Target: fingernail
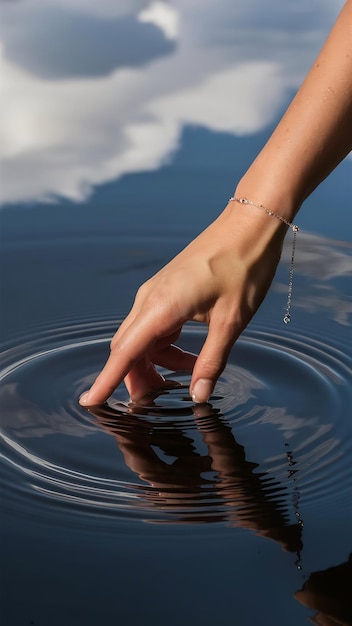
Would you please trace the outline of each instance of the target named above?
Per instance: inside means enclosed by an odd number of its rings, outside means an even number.
[[[213,388],[213,381],[206,379],[200,379],[196,381],[191,393],[193,402],[198,403],[203,403],[207,402],[212,392]]]
[[[79,398],[79,404],[84,406],[85,405],[89,404],[88,403],[89,392],[84,392]]]

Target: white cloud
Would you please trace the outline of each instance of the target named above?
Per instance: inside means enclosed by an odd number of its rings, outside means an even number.
[[[169,94],[152,102],[151,110],[161,118],[172,118],[181,126],[185,124],[198,124],[215,131],[233,133],[239,135],[250,133],[257,131],[270,122],[275,114],[278,106],[282,101],[285,82],[280,74],[280,67],[275,63],[257,61],[246,63],[207,76],[195,87],[190,87],[175,94]],[[236,89],[240,83],[241,89]]]
[[[139,14],[139,21],[147,23],[151,23],[161,28],[161,29],[168,38],[172,39],[176,39],[179,33],[179,14],[175,9],[161,0],[157,0],[151,4],[151,5],[141,12]]]
[[[126,173],[158,168],[177,147],[184,124],[200,124],[211,129],[235,134],[254,133],[273,121],[287,97],[288,91],[298,86],[319,48],[338,10],[333,0],[315,0],[316,14],[303,0],[294,6],[299,18],[296,25],[282,2],[271,0],[272,24],[265,14],[260,0],[237,4],[230,0],[218,0],[215,11],[213,0],[175,0],[171,3],[112,0],[59,0],[28,0],[4,11],[10,35],[23,27],[23,12],[50,5],[91,15],[116,17],[129,14],[152,22],[170,37],[178,37],[174,52],[154,60],[144,67],[119,68],[107,75],[49,80],[32,75],[7,58],[4,44],[1,50],[1,126],[2,176],[1,195],[2,203],[46,199],[59,195],[78,201],[84,199],[94,185],[114,179]],[[99,55],[99,42],[93,43]],[[48,42],[52,33],[46,32]],[[307,24],[303,30],[299,23]]]

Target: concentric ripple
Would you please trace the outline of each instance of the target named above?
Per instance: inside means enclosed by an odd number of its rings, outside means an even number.
[[[299,551],[304,514],[310,507],[351,503],[352,482],[349,459],[352,453],[352,425],[348,417],[352,405],[349,355],[319,338],[299,336],[285,332],[285,337],[255,326],[238,341],[208,405],[193,405],[188,393],[189,374],[182,372],[172,374],[181,386],[157,394],[144,406],[131,404],[122,384],[107,404],[88,410],[79,407],[78,397],[91,383],[107,357],[109,342],[118,322],[97,320],[48,330],[6,347],[1,357],[0,400],[2,409],[0,450],[5,499],[26,514],[34,514],[35,507],[46,507],[46,515],[54,515],[58,508],[67,516],[91,515],[120,521],[185,524],[220,522],[249,529],[279,541],[289,550]],[[189,350],[199,351],[205,337],[205,328],[189,324],[183,332],[180,343]]]

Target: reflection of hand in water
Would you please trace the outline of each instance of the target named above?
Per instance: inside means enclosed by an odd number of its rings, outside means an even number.
[[[350,554],[348,561],[338,566],[329,568],[323,571],[317,572],[312,574],[300,590],[295,593],[295,598],[305,606],[319,611],[312,619],[312,623],[318,626],[352,626],[352,554]]]
[[[89,408],[101,427],[114,437],[122,453],[127,466],[152,488],[141,491],[144,499],[159,509],[175,515],[175,523],[197,523],[226,521],[231,525],[249,529],[262,536],[276,540],[288,551],[299,552],[302,548],[300,523],[289,525],[283,501],[279,498],[282,488],[264,473],[255,472],[259,465],[246,460],[244,448],[236,442],[230,427],[219,412],[209,404],[188,406],[174,409],[166,409],[151,402],[149,406],[142,407],[131,404],[122,411],[105,404]],[[347,563],[319,572],[313,573],[300,590],[295,593],[295,598],[305,606],[318,611],[311,621],[317,626],[352,626],[352,554]],[[187,435],[176,417],[192,415],[196,416],[196,424],[208,453],[201,456],[197,451],[193,438]],[[160,450],[162,455],[175,458],[172,463],[168,463],[157,454],[156,450]],[[156,415],[169,417],[168,422],[151,420]]]
[[[212,408],[210,404],[190,406],[180,409],[163,409],[152,403],[147,407],[142,408],[132,404],[122,412],[106,404],[88,408],[101,426],[114,437],[123,455],[126,465],[152,488],[143,491],[143,498],[164,511],[179,515],[174,523],[200,523],[222,521],[249,529],[281,543],[285,550],[297,552],[302,548],[300,524],[289,525],[283,502],[279,497],[283,487],[263,473],[254,472],[259,465],[246,461],[244,448],[236,442],[231,430],[217,410]],[[208,450],[207,454],[201,455],[197,452],[193,439],[187,435],[177,421],[156,423],[147,419],[156,414],[170,417],[195,414],[197,427]],[[161,451],[161,456],[174,457],[173,462],[168,463],[156,453],[156,449]]]

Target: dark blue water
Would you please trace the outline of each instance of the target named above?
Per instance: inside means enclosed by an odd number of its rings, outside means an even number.
[[[189,372],[164,373],[181,384],[152,398],[148,405],[132,405],[122,384],[107,404],[86,411],[77,403],[108,357],[109,339],[130,308],[137,287],[187,244],[222,209],[236,182],[271,130],[296,84],[291,72],[284,96],[275,92],[270,114],[256,121],[242,117],[242,130],[227,127],[226,111],[219,115],[200,110],[191,115],[192,101],[176,144],[171,143],[178,94],[191,84],[192,64],[182,75],[175,73],[175,102],[168,105],[165,78],[169,68],[154,64],[166,61],[182,67],[183,47],[197,41],[199,58],[193,60],[213,94],[213,80],[229,69],[229,49],[235,68],[259,55],[258,33],[282,35],[283,66],[288,71],[292,42],[299,34],[298,75],[335,12],[328,2],[317,23],[312,8],[298,4],[295,18],[288,5],[271,3],[258,25],[259,5],[234,16],[235,9],[223,0],[214,14],[210,6],[205,10],[202,29],[195,29],[197,12],[175,3],[175,8],[189,20],[185,36],[161,37],[161,30],[148,22],[135,52],[121,33],[133,32],[144,23],[136,20],[133,6],[91,8],[85,17],[64,4],[54,11],[4,8],[7,34],[3,36],[11,93],[20,82],[28,88],[23,110],[29,113],[38,89],[50,112],[34,139],[25,124],[5,156],[6,184],[0,213],[1,234],[0,464],[1,464],[0,615],[3,626],[238,625],[306,626],[313,618],[316,624],[352,624],[351,162],[348,158],[310,198],[296,220],[300,226],[291,325],[281,323],[287,294],[289,239],[271,291],[251,324],[235,346],[208,405],[194,405],[188,395]],[[185,326],[179,342],[184,348],[198,352],[205,338],[206,328],[195,324]],[[231,28],[239,21],[257,41],[258,52],[233,39]],[[159,100],[141,116],[134,113],[136,84],[146,98],[157,93]],[[122,151],[132,122],[140,125],[135,158]],[[73,51],[58,45],[63,27],[69,42],[78,23],[85,35]],[[35,32],[43,24],[52,38],[51,56],[43,57]],[[72,109],[71,90],[83,98],[95,93],[97,99],[78,112]],[[95,64],[89,54],[92,33],[105,43]],[[144,143],[143,121],[160,118],[152,140]],[[278,60],[276,47],[265,47],[269,61]],[[27,18],[28,34],[20,33],[17,20]],[[61,120],[56,136],[47,120]],[[125,80],[123,91],[114,91],[114,80]],[[120,33],[118,56],[113,45],[114,33]],[[124,158],[107,167],[114,151]],[[213,75],[206,77],[210,60],[214,59]],[[90,120],[103,120],[93,133]],[[125,110],[121,103],[125,95],[131,104]],[[64,118],[56,118],[56,101]],[[169,149],[159,147],[163,136]]]

